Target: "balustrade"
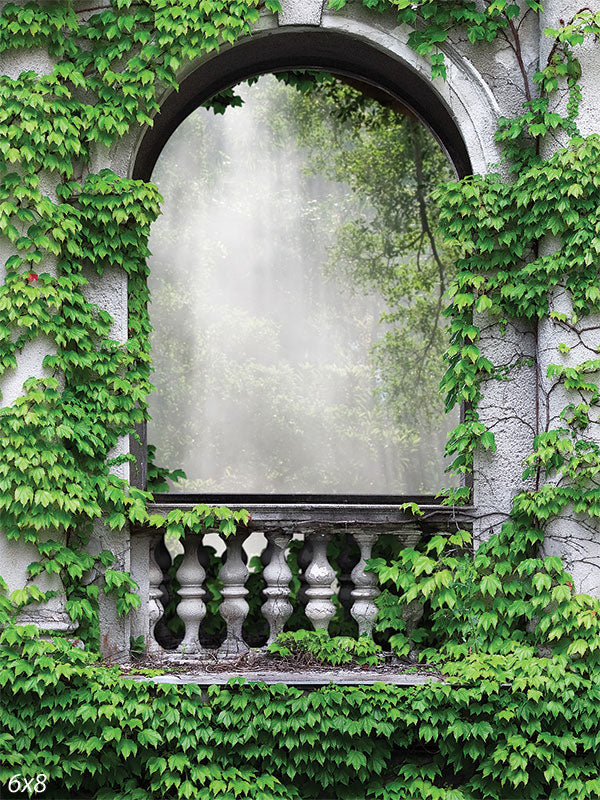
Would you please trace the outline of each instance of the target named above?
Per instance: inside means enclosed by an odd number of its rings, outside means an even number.
[[[313,552],[311,561],[305,572],[305,576],[308,587],[305,592],[309,599],[305,611],[307,617],[311,622],[315,630],[328,628],[330,620],[335,616],[335,606],[331,599],[334,594],[333,583],[336,573],[327,560],[327,545],[330,539],[330,534],[319,532],[312,535]]]
[[[293,612],[293,608],[288,599],[290,592],[289,584],[292,577],[292,572],[287,563],[285,550],[291,539],[291,535],[282,531],[277,531],[266,534],[269,545],[265,553],[270,552],[270,559],[264,566],[263,575],[266,583],[266,587],[263,592],[266,600],[261,609],[269,625],[270,632],[267,644],[272,643],[278,634],[282,632],[286,622]]]
[[[248,534],[242,530],[227,539],[226,560],[219,573],[219,577],[223,584],[221,591],[223,597],[219,611],[226,623],[227,628],[226,639],[219,649],[219,655],[224,657],[241,655],[249,649],[243,639],[242,627],[249,610],[249,605],[245,598],[249,591],[245,587],[249,572],[242,558],[242,545]]]
[[[249,614],[247,625],[256,624],[257,615],[261,615],[268,625],[253,628],[253,638],[267,646],[281,633],[292,616],[293,625],[328,630],[333,619],[337,628],[352,629],[360,636],[372,637],[378,614],[376,600],[379,594],[377,577],[366,568],[381,533],[392,534],[404,546],[415,546],[422,536],[459,527],[454,521],[452,525],[416,526],[407,521],[395,530],[371,525],[302,525],[264,524],[261,552],[249,550],[248,554],[261,556],[254,564],[262,565],[261,590],[257,596],[256,579],[251,582],[252,597],[246,585],[250,574],[243,548],[250,532],[245,527],[223,541],[225,551],[219,559],[204,541],[204,535],[188,534],[183,541],[183,557],[172,586],[167,575],[171,560],[162,535],[155,536],[150,543],[148,609],[150,653],[177,653],[179,657],[239,658],[250,650],[241,630]],[[414,626],[424,610],[413,603],[406,611],[407,626]],[[218,626],[219,616],[225,624],[225,637]],[[167,602],[171,611],[169,620],[164,619]],[[208,576],[208,563],[213,565]]]
[[[163,615],[167,597],[164,581],[166,570],[170,562],[170,556],[165,546],[162,534],[157,534],[151,539],[149,558],[149,578],[148,611],[149,628],[148,649],[150,653],[160,653],[162,648],[157,639],[155,629],[159,620]],[[169,557],[167,562],[165,555]]]
[[[369,532],[359,531],[353,535],[360,549],[360,559],[352,571],[351,576],[355,588],[351,591],[351,596],[354,601],[350,613],[357,623],[359,636],[371,636],[377,613],[377,607],[374,601],[379,594],[376,577],[373,573],[366,571],[366,562],[371,556],[371,550],[377,534]]]
[[[182,653],[196,653],[200,651],[200,645],[198,635],[200,625],[206,613],[206,608],[203,598],[205,594],[203,584],[206,573],[199,559],[199,535],[188,535],[184,541],[184,558],[176,574],[177,580],[180,584],[179,595],[181,599],[177,608],[178,615],[185,627],[184,637],[178,648]]]

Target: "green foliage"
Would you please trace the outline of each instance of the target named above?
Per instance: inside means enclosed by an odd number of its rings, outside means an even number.
[[[501,531],[479,547],[474,557],[467,548],[470,543],[470,535],[462,530],[449,537],[436,536],[421,550],[407,548],[393,561],[379,558],[370,560],[370,568],[377,574],[383,590],[377,601],[380,610],[377,625],[380,630],[392,632],[390,640],[393,651],[402,656],[410,653],[414,645],[420,647],[420,658],[431,662],[463,658],[473,653],[509,654],[526,646],[540,653],[565,655],[586,654],[588,661],[596,659],[600,632],[597,617],[600,605],[596,599],[574,593],[572,579],[556,556],[543,558],[537,553],[544,534],[516,523],[506,523]],[[417,604],[419,609],[417,624],[407,625]]]
[[[94,520],[104,516],[109,528],[119,530],[128,522],[166,528],[174,536],[215,524],[227,535],[247,516],[207,507],[150,520],[145,507],[152,494],[134,488],[111,471],[131,457],[110,457],[120,438],[134,433],[135,424],[146,420],[150,370],[147,271],[149,226],[158,216],[160,198],[154,186],[121,178],[107,170],[79,181],[72,180],[75,162],[85,167],[96,144],[110,145],[136,124],[151,123],[151,114],[158,110],[157,87],[174,83],[181,60],[193,58],[247,33],[258,16],[254,1],[204,3],[192,13],[156,2],[138,7],[121,1],[85,20],[64,4],[5,4],[0,14],[0,50],[45,46],[56,61],[48,75],[25,72],[16,78],[0,77],[0,230],[15,250],[6,263],[7,278],[0,288],[0,375],[16,366],[21,349],[41,335],[47,339],[51,352],[44,360],[44,377],[26,380],[23,395],[0,413],[3,459],[0,475],[0,522],[8,537],[37,543],[41,558],[28,567],[31,579],[42,572],[59,573],[68,592],[67,608],[84,638],[97,639],[97,586],[82,584],[82,576],[94,567],[104,575],[104,591],[114,592],[119,613],[126,613],[139,603],[131,577],[85,552]],[[91,280],[106,270],[125,272],[129,289],[129,329],[126,343],[114,339],[112,315],[85,297]],[[10,598],[14,615],[24,604],[40,598],[38,588],[30,586]],[[41,170],[58,177],[57,198],[51,199],[42,190]],[[150,478],[160,485],[166,474],[153,469]],[[37,268],[53,261],[57,266],[38,275]]]
[[[524,473],[537,479],[536,489],[516,496],[511,520],[472,556],[463,532],[370,563],[383,585],[379,627],[392,631],[392,647],[402,655],[418,644],[422,658],[443,662],[444,680],[420,686],[327,687],[310,692],[281,685],[180,686],[131,680],[61,637],[42,641],[34,629],[8,624],[23,606],[49,598],[31,582],[8,597],[0,579],[0,783],[15,776],[49,775],[48,799],[84,792],[97,798],[319,798],[470,798],[595,798],[599,797],[599,602],[574,591],[560,559],[539,557],[544,523],[571,504],[575,511],[597,516],[599,452],[589,430],[598,413],[597,360],[573,365],[561,348],[547,376],[573,399],[562,411],[560,427],[538,431]],[[148,517],[145,504],[151,497],[110,472],[124,460],[110,456],[117,442],[145,418],[150,370],[146,277],[147,235],[160,203],[156,188],[106,172],[72,180],[98,143],[107,146],[158,111],[157,89],[175,84],[179,66],[247,33],[258,17],[257,2],[143,3],[115,0],[112,6],[84,20],[65,4],[5,4],[0,14],[0,51],[43,46],[57,60],[50,74],[0,78],[0,230],[13,247],[0,293],[0,375],[15,367],[22,348],[42,335],[53,344],[41,377],[28,379],[17,402],[1,410],[0,523],[10,538],[36,543],[41,559],[28,566],[31,579],[44,572],[60,574],[68,592],[67,609],[88,641],[97,637],[98,586],[83,581],[93,567],[104,575],[102,590],[115,592],[120,614],[138,603],[129,574],[115,569],[108,550],[94,557],[85,551],[93,523],[103,515],[116,531],[129,522],[164,529],[174,537],[216,526],[227,535],[247,521],[246,513],[206,507]],[[584,9],[558,31],[547,63],[535,77],[536,98],[524,72],[524,115],[501,123],[497,136],[517,174],[510,183],[495,175],[454,182],[439,192],[440,223],[451,245],[461,249],[448,312],[452,339],[444,385],[450,407],[464,401],[466,412],[449,445],[457,472],[470,472],[475,447],[493,450],[494,440],[476,414],[484,380],[517,378],[519,365],[494,365],[479,351],[479,313],[497,321],[548,319],[572,333],[579,318],[599,310],[596,215],[600,177],[600,138],[575,136],[579,69],[573,50],[586,36],[600,33],[598,14]],[[506,38],[521,66],[519,24],[524,10],[506,0],[481,5],[462,1],[363,0],[373,11],[395,10],[400,21],[412,26],[409,43],[432,60],[433,76],[445,76],[443,57],[436,50],[454,26],[463,28],[471,42]],[[125,344],[113,337],[111,315],[85,298],[92,276],[113,269],[126,273],[130,290],[130,336]],[[327,659],[377,658],[371,644],[299,632],[285,635],[275,647],[291,653],[299,645]],[[544,161],[541,138],[559,130],[573,136],[569,144]],[[573,305],[569,315],[549,309],[548,291],[564,285]],[[549,97],[564,85],[571,95],[564,114],[552,110]],[[56,199],[43,194],[40,172],[54,173],[60,183]],[[544,254],[539,245],[548,235],[561,239],[554,252]],[[527,0],[527,10],[542,11],[537,0]]]
[[[504,374],[483,355],[478,346],[479,330],[474,323],[474,313],[483,312],[505,324],[510,319],[538,320],[550,314],[558,327],[572,332],[578,319],[598,310],[600,297],[595,257],[600,243],[592,216],[600,198],[600,137],[594,135],[584,138],[577,136],[542,163],[535,157],[520,170],[513,183],[503,182],[498,175],[478,176],[448,186],[442,197],[441,224],[447,236],[463,243],[464,255],[459,263],[459,273],[451,289],[451,345],[447,353],[448,369],[442,384],[447,394],[448,408],[459,402],[468,403],[464,422],[454,430],[448,451],[455,456],[454,469],[470,471],[474,447],[494,448],[493,434],[480,423],[476,409],[483,382],[489,379],[515,379],[522,364],[515,364]],[[595,380],[600,362],[592,358],[577,365],[551,364],[547,370],[553,386],[561,386],[574,398],[561,413],[562,428],[539,432],[534,441],[534,451],[528,460],[524,477],[551,473],[559,480],[566,479],[562,495],[552,507],[546,507],[546,496],[539,507],[529,504],[528,511],[543,522],[571,501],[588,510],[593,504],[597,447],[587,432],[598,405],[598,391]],[[565,288],[572,305],[571,317],[551,311],[549,300],[552,289]],[[541,253],[539,243],[546,237],[559,237],[561,244],[550,253]],[[556,356],[569,356],[562,346]],[[517,499],[517,507],[523,509],[522,497]]]
[[[354,664],[376,666],[380,661],[381,649],[367,636],[356,639],[346,636],[331,637],[325,630],[320,629],[315,631],[303,630],[281,633],[272,644],[268,645],[268,652],[286,659],[291,659],[294,663],[309,665],[315,662],[335,666],[343,664]]]
[[[238,678],[226,687],[212,686],[206,691],[195,685],[153,684],[150,674],[136,681],[98,663],[94,656],[59,639],[49,642],[41,641],[30,628],[3,632],[0,671],[3,702],[0,712],[0,784],[6,787],[12,775],[48,774],[48,800],[79,796],[111,799],[190,798],[314,799],[334,795],[342,799],[471,798],[487,797],[508,800],[520,792],[530,800],[596,798],[598,794],[598,685],[585,659],[560,656],[533,658],[530,649],[522,648],[509,655],[472,655],[446,665],[444,680],[413,687],[384,685],[341,687],[333,685],[308,691],[282,685],[246,684]]]

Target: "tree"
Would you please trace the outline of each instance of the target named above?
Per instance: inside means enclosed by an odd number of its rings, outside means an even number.
[[[375,355],[382,382],[382,397],[399,424],[408,426],[418,435],[418,425],[439,421],[444,410],[437,386],[442,375],[441,356],[448,343],[443,318],[444,293],[454,274],[455,252],[437,236],[438,208],[429,195],[441,182],[452,179],[452,168],[431,133],[406,109],[375,91],[377,99],[368,94],[369,87],[358,88],[326,75],[296,95],[282,112],[288,114],[288,124],[296,124],[301,144],[309,151],[309,171],[349,185],[357,202],[336,230],[337,241],[329,256],[329,271],[342,275],[351,289],[381,295],[387,307],[381,322],[387,323],[385,335],[376,345]]]

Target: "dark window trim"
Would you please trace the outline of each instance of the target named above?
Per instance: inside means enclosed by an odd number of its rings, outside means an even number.
[[[457,125],[449,110],[430,84],[409,67],[391,55],[378,49],[372,44],[343,33],[327,31],[283,31],[258,33],[203,63],[182,81],[178,92],[171,92],[162,105],[160,114],[156,116],[153,127],[146,129],[138,150],[132,177],[149,180],[156,162],[165,144],[180,123],[205,101],[217,93],[255,75],[294,69],[321,69],[371,85],[382,91],[414,113],[434,134],[447,154],[460,178],[472,173],[469,155]]]

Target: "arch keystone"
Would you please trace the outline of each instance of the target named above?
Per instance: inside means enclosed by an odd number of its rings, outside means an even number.
[[[299,25],[314,25],[319,26],[321,22],[323,10],[326,0],[282,0],[281,5],[281,10],[278,15],[278,26]]]

